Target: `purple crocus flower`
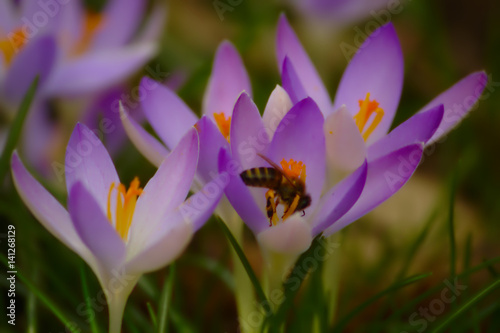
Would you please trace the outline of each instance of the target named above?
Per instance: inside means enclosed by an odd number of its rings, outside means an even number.
[[[127,115],[126,110],[122,107],[122,120],[127,133],[134,144],[149,161],[156,165],[160,163],[169,149],[177,144],[181,137],[193,126],[197,128],[200,138],[200,153],[196,184],[200,186],[212,180],[218,173],[217,158],[220,148],[228,145],[230,123],[235,102],[243,90],[251,95],[251,87],[247,72],[237,51],[231,43],[225,41],[218,47],[214,61],[213,68],[203,100],[202,113],[201,119],[171,90],[147,77],[143,78],[139,89],[144,92],[144,97],[141,102],[141,106],[148,121],[163,142],[161,143],[145,131],[140,125]],[[229,223],[233,211],[223,198],[217,212],[225,221]]]
[[[323,129],[325,120],[317,105],[310,97],[295,104],[284,116],[272,110],[280,109],[287,104],[285,92],[278,88],[272,95],[262,118],[248,95],[242,93],[235,106],[231,126],[229,150],[223,149],[219,157],[219,166],[221,174],[226,173],[231,177],[225,192],[228,199],[243,220],[250,228],[263,248],[268,251],[296,256],[307,249],[315,236],[329,229],[361,199],[360,194],[368,187],[375,197],[379,192],[390,191],[383,175],[389,172],[397,173],[401,159],[409,161],[412,155],[415,160],[408,162],[411,167],[409,174],[402,176],[402,180],[393,186],[399,188],[408,180],[419,161],[422,154],[422,144],[410,144],[362,165],[350,175],[332,187],[325,188],[326,166],[326,143]],[[277,206],[278,215],[270,220],[266,214],[267,189],[252,187],[245,184],[240,176],[242,171],[260,167],[271,167],[260,155],[264,156],[282,167],[283,172],[291,179],[301,179],[305,184],[306,192],[311,198],[310,204],[303,212],[287,213]],[[274,121],[280,117],[278,127]]]
[[[177,258],[189,242],[194,232],[199,229],[211,215],[221,196],[224,188],[218,178],[184,202],[189,191],[197,167],[199,144],[196,130],[190,129],[160,165],[158,170],[142,190],[136,177],[127,189],[120,181],[110,156],[98,138],[84,125],[78,124],[74,130],[66,150],[65,172],[68,195],[68,211],[27,171],[16,152],[12,158],[12,173],[15,186],[25,204],[40,222],[58,239],[81,257],[95,273],[107,298],[110,314],[110,332],[120,333],[121,320],[127,298],[142,274],[159,269]]]
[[[59,2],[27,1],[13,2],[9,0],[0,0],[0,112],[6,112],[8,119],[12,118],[22,97],[36,75],[40,75],[37,97],[27,120],[23,147],[31,161],[42,173],[47,174],[50,169],[50,161],[55,158],[52,144],[59,141],[63,132],[51,118],[47,98],[60,97],[88,96],[117,85],[137,70],[153,56],[156,51],[156,42],[165,18],[166,8],[162,5],[157,5],[143,28],[139,30],[142,19],[145,13],[146,3],[140,0],[110,0],[100,14],[84,10],[82,1]],[[0,147],[3,147],[1,137],[5,136],[6,128],[1,128],[0,133]]]
[[[400,98],[403,80],[403,58],[399,42],[392,24],[385,25],[376,30],[363,44],[348,65],[340,82],[333,104],[317,72],[286,19],[283,15],[278,22],[277,45],[277,57],[285,90],[289,93],[291,100],[295,103],[306,97],[311,97],[318,105],[325,118],[324,130],[326,141],[328,182],[333,183],[340,174],[354,170],[366,160],[370,162],[402,147],[416,143],[424,143],[424,148],[437,141],[461,121],[467,114],[480,96],[487,82],[487,78],[485,72],[477,72],[469,75],[430,102],[412,117],[387,134],[392,123]],[[360,217],[379,203],[391,196],[396,191],[390,191],[373,195],[373,190],[367,186],[360,199],[344,217],[338,221],[328,230],[327,234],[334,232]],[[400,179],[399,175],[395,174],[388,181]]]

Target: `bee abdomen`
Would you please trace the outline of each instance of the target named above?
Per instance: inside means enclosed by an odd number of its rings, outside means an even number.
[[[282,175],[273,168],[260,167],[258,168],[254,168],[243,171],[240,176],[245,184],[249,186],[271,188],[275,188],[279,186],[281,182]]]

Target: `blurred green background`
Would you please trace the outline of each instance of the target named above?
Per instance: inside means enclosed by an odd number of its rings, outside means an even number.
[[[450,1],[413,0],[402,2],[402,12],[391,17],[402,45],[405,62],[405,78],[402,98],[394,126],[406,119],[437,95],[471,72],[485,70],[491,81],[485,93],[489,94],[451,134],[429,154],[409,183],[396,195],[371,213],[342,232],[340,240],[340,286],[338,318],[342,317],[369,297],[386,288],[398,278],[424,272],[433,272],[431,276],[375,302],[346,325],[345,332],[416,332],[416,326],[408,325],[411,314],[438,297],[442,287],[421,299],[417,297],[450,277],[449,207],[453,181],[456,185],[454,212],[457,272],[461,272],[488,259],[500,256],[500,208],[498,192],[500,188],[500,111],[500,25],[498,21],[500,2],[494,0],[472,1]],[[215,1],[175,0],[169,2],[168,20],[161,41],[160,54],[150,63],[170,73],[182,72],[186,79],[178,94],[198,113],[216,48],[224,38],[233,42],[241,54],[250,76],[257,106],[262,111],[270,93],[280,81],[275,56],[276,25],[280,12],[286,14],[318,70],[332,97],[347,62],[339,47],[342,42],[352,44],[359,30],[365,31],[376,18],[369,16],[363,20],[340,25],[333,21],[303,16],[285,1],[242,1],[224,13],[222,21],[214,6]],[[238,324],[230,278],[225,267],[230,267],[229,248],[219,227],[211,220],[195,237],[186,254],[177,262],[173,306],[170,314],[172,332],[236,332]],[[90,295],[97,295],[99,288],[95,278],[81,260],[50,235],[24,208],[12,187],[8,193],[2,193],[0,217],[17,228],[17,257],[19,272],[33,283],[86,332],[85,319],[75,310],[85,297],[82,291],[81,274],[89,280]],[[155,308],[168,268],[148,275],[133,292],[126,311],[124,332],[149,332],[150,323],[146,302]],[[35,322],[38,332],[65,332],[64,326],[18,278],[19,299],[17,332],[28,332],[28,322]],[[457,320],[450,332],[500,332],[500,292],[490,294]],[[155,171],[128,141],[115,159],[121,178],[125,183],[138,174],[144,183]],[[462,280],[468,289],[434,321],[429,322],[429,330],[452,310],[498,277],[498,266],[491,266]],[[257,273],[262,262],[253,238],[249,232],[244,246]],[[298,318],[311,300],[299,295],[294,315]],[[6,296],[5,272],[0,272],[1,300]],[[96,314],[100,327],[106,327],[106,309]],[[100,9],[99,1],[88,2],[93,9]],[[129,82],[132,86],[144,73],[139,73]],[[0,330],[7,333],[9,329],[1,319]],[[302,332],[300,321],[291,331]],[[1,239],[2,253],[6,253],[6,242]]]

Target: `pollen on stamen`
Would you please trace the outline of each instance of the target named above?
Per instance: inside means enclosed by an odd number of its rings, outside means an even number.
[[[225,114],[222,112],[218,113],[213,113],[214,119],[219,129],[222,134],[227,140],[229,143],[230,126],[231,122],[231,118],[230,116],[226,118]]]
[[[111,224],[113,224],[113,217],[111,213],[111,199],[113,190],[116,189],[116,202],[115,221],[114,225],[117,232],[124,241],[126,241],[128,237],[128,232],[130,228],[137,200],[138,197],[143,194],[143,190],[139,187],[140,183],[138,178],[136,177],[131,183],[128,189],[121,183],[116,186],[112,183],[108,194],[107,211],[107,216]]]
[[[382,120],[384,113],[383,109],[379,107],[379,102],[375,100],[370,100],[370,93],[367,93],[364,100],[359,100],[360,111],[353,117],[357,126],[365,141],[366,141]],[[369,127],[365,129],[366,126],[372,115],[373,113],[374,115],[373,119]]]
[[[73,51],[73,55],[79,55],[85,52],[89,48],[92,41],[96,33],[102,25],[103,20],[103,16],[99,13],[91,12],[87,12],[85,15],[84,25],[83,28],[83,32],[80,39],[76,45]]]
[[[306,171],[306,166],[304,165],[302,161],[296,161],[292,159],[291,159],[287,162],[284,158],[280,163],[283,169],[287,176],[291,178],[299,178],[304,181],[305,181],[306,174],[305,169]]]
[[[7,38],[3,39],[0,39],[0,52],[3,53],[4,61],[7,65],[11,63],[16,53],[18,52],[25,46],[28,39],[24,31],[20,28],[8,34]]]

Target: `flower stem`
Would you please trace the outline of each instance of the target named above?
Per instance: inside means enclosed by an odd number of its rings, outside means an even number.
[[[338,250],[342,237],[341,233],[338,232],[326,238],[328,248],[332,250],[324,263],[323,270],[323,286],[325,294],[327,294],[329,302],[327,304],[328,322],[331,326],[334,321],[337,308],[337,304],[340,278],[340,251]]]

